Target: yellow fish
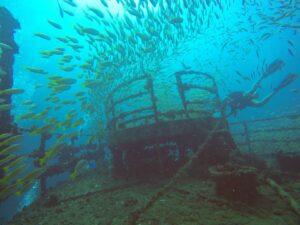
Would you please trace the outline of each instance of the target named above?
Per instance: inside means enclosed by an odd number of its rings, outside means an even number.
[[[70,78],[63,78],[65,79],[61,79],[59,82],[59,83],[67,85],[75,84],[77,81],[76,79]]]
[[[70,89],[72,87],[68,85],[59,85],[61,86],[56,86],[54,89],[55,92],[62,92]]]
[[[74,128],[78,126],[79,126],[84,123],[84,120],[81,118],[77,120],[73,123],[72,128]]]
[[[20,185],[25,184],[27,182],[29,182],[39,178],[47,169],[47,167],[40,167],[42,168],[38,168],[32,171],[23,177],[17,180],[16,183]]]
[[[7,174],[2,178],[0,180],[0,185],[5,185],[9,184],[10,181],[25,170],[26,166],[25,165],[21,165],[21,166],[17,168],[11,172]]]
[[[10,104],[4,104],[0,105],[0,112],[3,111],[5,111],[10,110],[11,106]]]
[[[12,88],[8,89],[5,89],[1,91],[0,90],[0,95],[7,95],[16,94],[20,94],[24,93],[24,89]]]
[[[89,88],[93,88],[99,86],[100,82],[101,81],[95,80],[86,80],[83,84],[83,86]]]
[[[22,103],[24,105],[29,105],[33,104],[33,101],[31,100],[27,100]]]
[[[35,33],[34,35],[38,37],[42,38],[46,40],[51,40],[51,39],[48,35],[41,33]]]
[[[55,97],[51,99],[50,98],[50,102],[55,103],[59,101],[59,98],[57,97]]]
[[[0,113],[2,111],[6,111],[11,109],[11,105],[9,104],[4,104],[0,105]]]
[[[74,95],[77,97],[78,97],[82,96],[86,93],[81,91],[79,92],[78,92]]]
[[[3,139],[5,139],[11,136],[13,134],[9,133],[4,133],[0,134],[0,140]]]
[[[48,20],[48,23],[52,25],[54,27],[58,29],[62,29],[62,26],[55,22],[51,20]]]
[[[21,141],[22,135],[16,135],[11,137],[10,137],[1,142],[0,143],[0,147],[8,145],[14,144]]]
[[[8,186],[7,187],[6,185],[4,189],[1,189],[0,194],[0,199],[3,200],[7,198],[15,193],[17,189],[17,184],[13,184]]]
[[[0,167],[1,167],[5,164],[17,158],[17,156],[13,154],[9,154],[11,155],[6,155],[5,158],[0,159]]]
[[[32,112],[21,115],[16,118],[16,120],[31,119],[33,119],[36,114],[34,113],[30,113]]]
[[[25,192],[31,188],[35,180],[31,180],[27,182],[28,183],[23,184],[21,188],[17,188],[20,189],[14,193],[18,196],[19,196],[23,195]]]
[[[46,152],[43,158],[39,159],[39,165],[41,166],[45,165],[47,161],[48,161],[55,156],[56,156],[56,155],[61,149],[63,145],[59,143],[60,144],[56,144],[46,151]]]
[[[78,176],[83,174],[87,172],[89,169],[89,164],[87,160],[85,159],[80,159],[82,160],[78,161],[73,171],[70,175],[70,179],[73,180]]]
[[[11,145],[7,147],[2,150],[1,148],[0,153],[1,156],[10,154],[11,153],[19,149],[21,145],[19,144],[14,144],[12,145]]]
[[[37,106],[35,105],[33,105],[27,108],[30,110],[32,110],[37,108]]]
[[[70,100],[66,100],[61,103],[64,105],[74,104],[77,102]]]
[[[99,35],[99,33],[96,29],[92,28],[83,28],[82,27],[81,32],[92,35],[97,35],[95,36]]]
[[[24,68],[33,73],[42,74],[48,74],[48,72],[41,69],[40,69],[29,67]]]
[[[180,17],[175,17],[171,18],[169,22],[172,24],[179,24],[183,22],[183,19]]]
[[[22,156],[21,157],[17,157],[16,159],[9,163],[10,164],[4,167],[3,168],[4,172],[8,172],[11,168],[15,167],[26,159],[26,157]]]
[[[74,67],[70,66],[66,67],[60,66],[60,69],[66,71],[66,72],[70,72],[74,70]]]

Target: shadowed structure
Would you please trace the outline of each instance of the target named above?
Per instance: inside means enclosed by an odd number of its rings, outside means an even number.
[[[4,43],[12,47],[12,49],[4,49],[1,56],[0,61],[0,66],[5,73],[6,74],[0,77],[1,80],[0,85],[0,90],[11,88],[13,84],[13,73],[14,55],[18,52],[19,48],[14,39],[15,30],[20,29],[20,25],[19,23],[6,8],[0,6],[0,42]],[[0,112],[1,124],[0,129],[0,133],[8,132],[11,130],[12,118],[9,111]],[[11,101],[11,96],[7,95],[0,98],[5,98],[8,105]]]
[[[0,59],[0,68],[6,73],[0,77],[0,90],[11,88],[13,85],[13,72],[14,56],[18,51],[19,48],[14,39],[14,33],[16,29],[20,29],[20,25],[19,23],[6,8],[0,6],[0,42],[8,45],[12,47],[12,49],[3,49]],[[2,133],[9,132],[13,130],[12,121],[12,117],[9,110],[0,112],[0,134]],[[10,104],[11,100],[10,94],[5,96],[1,96],[7,104]],[[0,178],[4,176],[2,168],[0,169]]]

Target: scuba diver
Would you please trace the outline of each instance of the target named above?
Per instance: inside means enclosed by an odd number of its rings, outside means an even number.
[[[237,115],[237,111],[243,109],[247,107],[260,107],[264,105],[277,93],[282,89],[297,79],[298,75],[296,74],[288,74],[276,88],[274,88],[272,92],[264,98],[262,100],[258,100],[258,95],[257,90],[260,86],[260,83],[267,77],[279,70],[284,66],[284,62],[281,60],[276,60],[268,66],[261,77],[248,92],[239,91],[233,92],[227,97],[226,97],[224,101],[225,107],[228,106],[231,108],[231,112],[226,116],[234,115],[235,116]]]

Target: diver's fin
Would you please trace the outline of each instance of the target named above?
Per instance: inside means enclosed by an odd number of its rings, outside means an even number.
[[[267,65],[264,71],[263,72],[262,77],[265,78],[266,78],[280,70],[285,66],[285,62],[284,61],[280,59],[275,59],[277,60],[274,60],[271,64]]]
[[[288,74],[281,82],[275,89],[274,87],[274,91],[276,91],[276,92],[287,86],[297,79],[298,77],[298,75],[296,74]]]

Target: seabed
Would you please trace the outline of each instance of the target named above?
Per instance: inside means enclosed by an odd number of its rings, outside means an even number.
[[[95,173],[87,176],[78,177],[76,180],[63,183],[48,192],[46,196],[42,198],[32,205],[26,208],[9,222],[8,225],[34,225],[122,225],[131,224],[129,219],[132,214],[145,206],[151,197],[158,193],[161,188],[169,181],[166,179],[147,181],[132,181],[116,179],[112,179],[111,176],[100,176]],[[259,198],[255,204],[248,204],[237,201],[232,201],[215,194],[215,182],[213,178],[199,179],[186,177],[179,180],[166,194],[161,196],[148,210],[141,214],[136,224],[143,225],[270,225],[293,225],[300,224],[300,217],[291,208],[287,201],[279,196],[269,185],[262,183],[258,186]],[[300,199],[300,177],[295,178],[295,175],[289,178],[289,175],[285,175],[284,184],[282,186],[288,193],[296,199]]]

